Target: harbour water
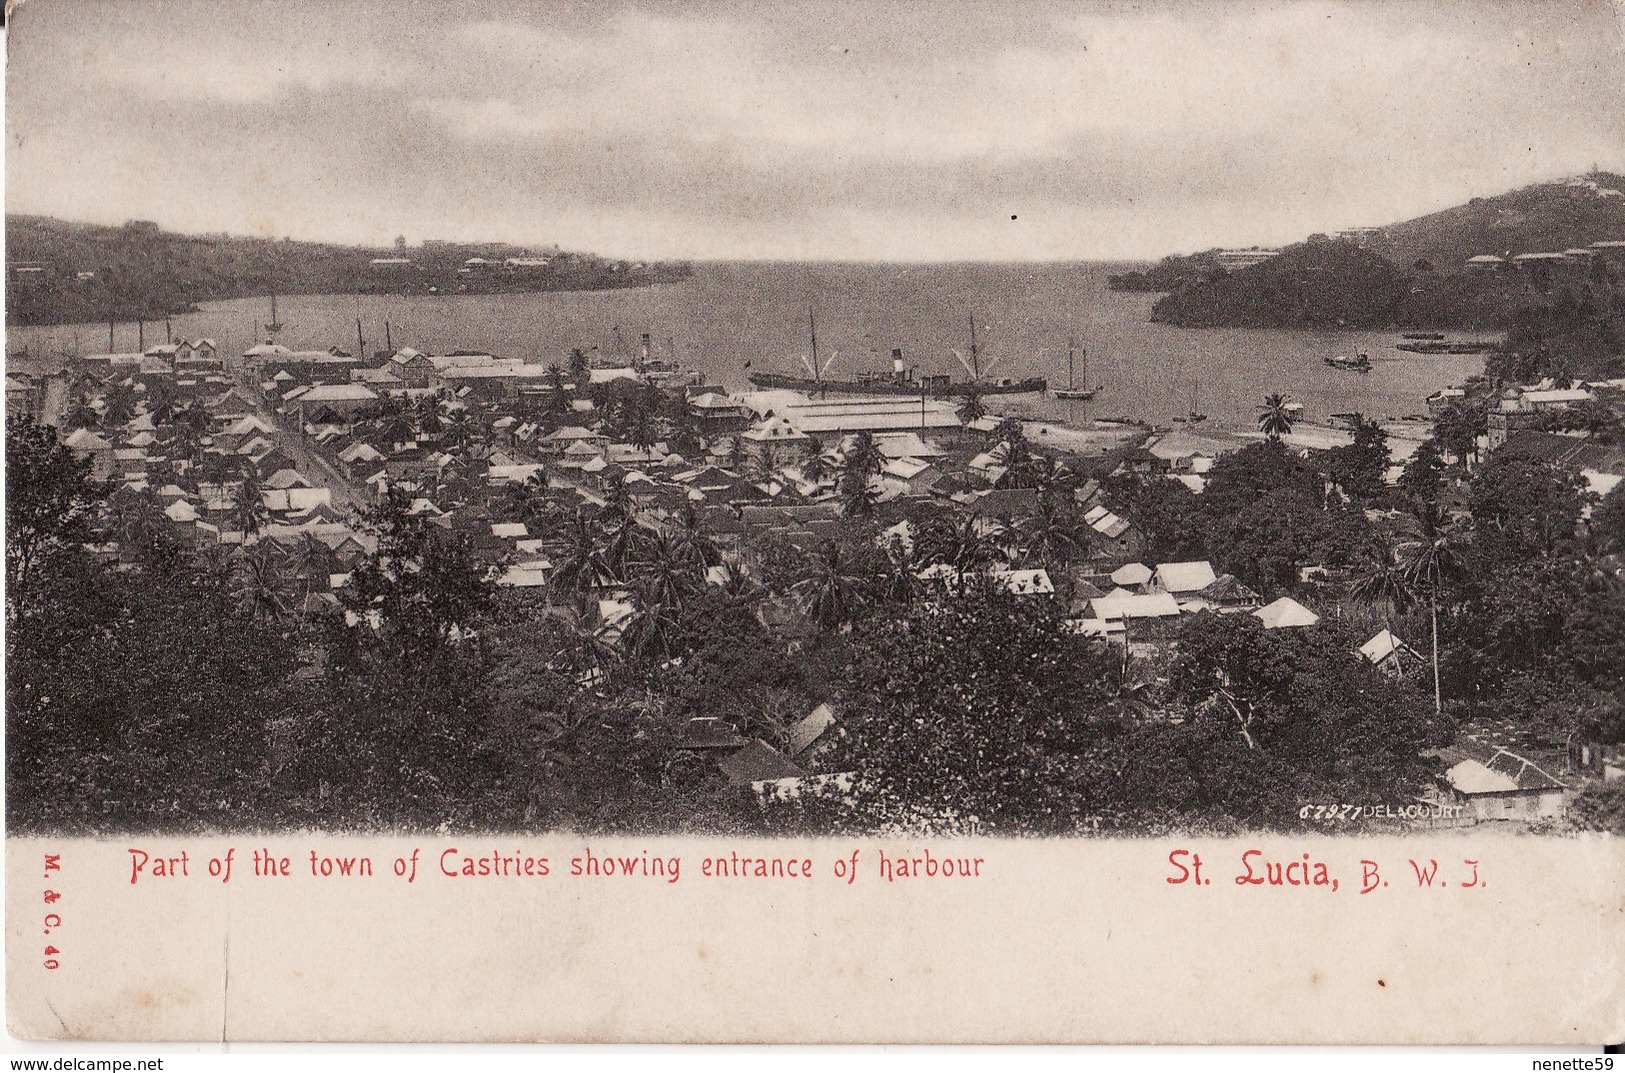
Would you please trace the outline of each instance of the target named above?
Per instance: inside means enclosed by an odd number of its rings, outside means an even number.
[[[656,357],[669,355],[728,389],[746,388],[752,370],[805,374],[803,355],[809,355],[808,311],[816,317],[819,355],[831,378],[887,369],[894,346],[921,372],[966,375],[951,351],[969,355],[969,316],[975,315],[982,370],[991,377],[1046,375],[1052,388],[1066,386],[1068,339],[1087,350],[1087,385],[1101,388],[1092,401],[1068,401],[1037,395],[999,398],[996,409],[1063,421],[1123,416],[1164,424],[1194,409],[1209,415],[1210,428],[1250,428],[1258,401],[1269,392],[1283,392],[1304,405],[1307,420],[1323,422],[1329,413],[1357,410],[1382,420],[1420,413],[1427,393],[1481,371],[1483,356],[1417,355],[1395,350],[1398,332],[1179,329],[1147,320],[1155,295],[1110,292],[1106,277],[1125,266],[1100,263],[944,264],[747,263],[697,263],[692,277],[679,283],[610,291],[433,297],[280,296],[281,342],[295,349],[355,348],[358,316],[369,352],[390,342],[433,352],[468,348],[540,362],[565,361],[571,347],[598,348],[597,355],[633,354],[641,334],[650,333]],[[230,355],[246,350],[271,314],[267,298],[207,303],[199,313],[174,317],[169,328],[177,338],[212,337]],[[108,348],[106,324],[8,329],[7,351],[94,353]],[[1367,374],[1330,368],[1324,357],[1367,351],[1374,366]],[[115,349],[136,350],[136,325],[118,325]],[[164,324],[146,324],[147,345],[164,340]]]

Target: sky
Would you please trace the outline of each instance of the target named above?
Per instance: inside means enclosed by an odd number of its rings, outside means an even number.
[[[106,223],[149,218],[168,228],[384,245],[395,239],[499,240],[641,258],[887,260],[1138,259],[1225,245],[1273,245],[1341,227],[1387,223],[1595,166],[1625,172],[1625,0],[1307,0],[1293,3],[838,0],[815,2],[446,2],[351,0],[26,0],[9,25],[5,148],[6,210]]]

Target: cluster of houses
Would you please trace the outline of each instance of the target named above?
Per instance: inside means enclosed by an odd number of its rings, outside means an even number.
[[[1597,261],[1625,261],[1625,240],[1600,240],[1583,247],[1575,247],[1559,251],[1533,251],[1516,254],[1480,254],[1468,258],[1464,265],[1469,271],[1482,272],[1514,270],[1525,271],[1529,270],[1588,271]],[[1608,192],[1618,197],[1617,190]]]
[[[1235,576],[1216,573],[1208,561],[1144,564],[1145,542],[1132,523],[1105,506],[1098,481],[1070,480],[1063,484],[1080,524],[1076,550],[1042,568],[1025,561],[1025,523],[1043,508],[1037,489],[1007,486],[1011,451],[995,439],[996,418],[962,422],[951,404],[903,397],[809,398],[782,390],[730,394],[662,381],[636,366],[571,372],[467,350],[436,356],[405,347],[366,361],[342,350],[295,351],[269,343],[251,348],[230,372],[210,339],[80,359],[64,377],[65,390],[100,418],[58,422],[63,443],[124,495],[142,497],[174,538],[193,546],[262,549],[277,556],[292,604],[304,612],[333,609],[355,563],[376,548],[355,508],[397,493],[437,531],[464,538],[504,589],[546,591],[566,538],[556,519],[598,514],[614,504],[651,531],[699,528],[719,550],[724,563],[706,576],[716,586],[762,569],[772,548],[817,549],[842,527],[838,476],[860,433],[871,435],[880,463],[870,489],[888,541],[915,539],[908,517],[921,504],[971,521],[1004,559],[988,576],[1024,599],[1065,601],[1074,630],[1133,650],[1168,640],[1179,617],[1200,611],[1253,615],[1272,631],[1312,628],[1319,616],[1288,596],[1267,604]],[[816,743],[837,721],[824,709],[780,743],[741,738],[728,727],[696,725],[684,747],[717,763],[729,779],[768,797],[791,795],[827,776],[816,774]],[[1178,430],[1121,453],[1121,470],[1180,481],[1199,493],[1215,456],[1239,445]],[[1390,674],[1421,665],[1416,653],[1385,629],[1360,648],[1361,657]],[[634,612],[628,589],[608,584],[597,594],[601,639],[613,645]],[[625,398],[660,387],[668,404],[647,431],[635,434],[618,415]],[[93,549],[111,561],[128,554],[111,525]],[[795,615],[772,600],[759,611],[794,635]],[[952,569],[936,563],[918,571],[926,584],[952,584]],[[1539,386],[1518,396],[1520,405],[1542,406]]]

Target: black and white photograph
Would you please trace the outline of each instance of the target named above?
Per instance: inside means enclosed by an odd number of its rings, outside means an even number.
[[[1620,826],[1625,520],[1625,175],[1618,9],[1516,5],[1276,6],[1002,5],[898,6],[886,19],[855,4],[416,7],[144,4],[43,0],[15,18],[7,108],[8,802],[13,829],[88,832],[293,826],[776,832],[890,829],[1042,835],[1322,827],[1327,807],[1380,803],[1435,823],[1508,822],[1547,832]],[[1201,101],[1141,55],[1141,35],[1212,83]]]
[[[8,837],[113,843],[136,890],[175,867],[139,840],[275,836],[490,838],[489,868],[527,870],[526,839],[720,839],[758,849],[717,869],[779,869],[778,840],[847,839],[961,847],[883,859],[884,878],[972,874],[1006,840],[1496,838],[1590,846],[1625,831],[1625,16],[1618,2],[1035,0],[490,2],[27,0],[9,8],[5,118],[5,806]],[[1360,869],[1303,855],[1225,865],[1219,884],[1361,886]],[[553,861],[664,876],[665,856]],[[1191,861],[1161,849],[1155,881],[1174,885]]]

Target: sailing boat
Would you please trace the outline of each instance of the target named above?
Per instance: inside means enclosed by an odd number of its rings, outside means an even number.
[[[1188,423],[1195,424],[1208,420],[1208,415],[1199,411],[1200,378],[1194,379],[1191,398],[1191,407],[1187,415],[1172,419],[1178,423]]]
[[[1199,410],[1200,380],[1199,376],[1194,380],[1191,401],[1191,408],[1188,414],[1188,421],[1193,424],[1206,421],[1209,416]]]
[[[1055,389],[1054,394],[1057,398],[1066,399],[1078,399],[1085,400],[1093,398],[1098,389],[1084,388],[1075,387],[1074,368],[1076,348],[1075,340],[1069,340],[1068,363],[1068,381],[1066,389]],[[1088,380],[1087,369],[1087,349],[1081,353],[1084,369],[1084,380],[1086,385]]]

